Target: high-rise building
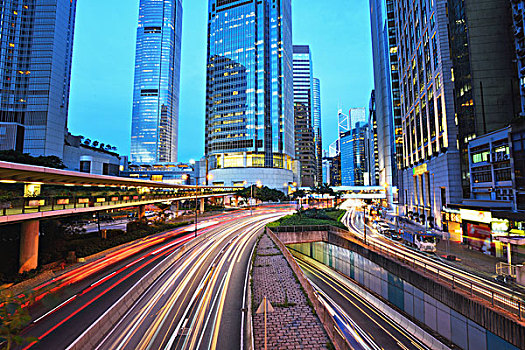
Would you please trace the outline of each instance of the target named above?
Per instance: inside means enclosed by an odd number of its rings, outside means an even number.
[[[372,90],[370,99],[369,104],[369,116],[368,120],[369,128],[369,145],[370,155],[368,158],[369,167],[370,171],[370,185],[375,186],[379,186],[380,183],[379,178],[379,164],[378,157],[379,153],[378,146],[377,119],[376,107],[375,100],[375,90]]]
[[[321,107],[321,100],[320,81],[318,78],[314,78],[313,81],[313,125],[315,148],[316,152],[317,170],[317,182],[322,183],[324,178],[322,171],[323,157],[322,150],[323,152],[322,137]]]
[[[2,0],[0,9],[0,150],[18,150],[37,156],[42,155],[63,157],[68,111],[73,41],[75,21],[76,0],[50,0],[28,1]]]
[[[205,154],[208,162],[209,177],[214,184],[235,185],[250,184],[259,181],[270,187],[282,189],[285,183],[294,182],[295,155],[294,132],[292,27],[291,0],[275,2],[268,0],[257,1],[227,0],[209,0],[207,77]]]
[[[305,45],[293,45],[293,76],[294,98],[295,147],[295,155],[301,166],[301,171],[300,182],[302,187],[314,187],[316,182],[317,168],[314,130],[313,125],[313,89],[312,66],[312,59],[309,46]]]
[[[178,142],[178,125],[179,103],[181,45],[182,19],[182,0],[140,0],[136,50],[131,137],[131,162],[140,164],[173,162],[177,162]]]
[[[394,9],[394,0],[370,0],[372,48],[373,52],[374,83],[377,131],[378,155],[378,185],[387,187],[387,201],[386,205],[391,206],[393,199],[393,186],[401,187],[397,177],[397,170],[400,165],[402,150],[402,135],[401,112],[398,61],[398,49],[396,39],[396,31]]]
[[[338,126],[340,135],[349,131],[356,127],[358,123],[366,123],[367,121],[366,112],[366,108],[351,108],[348,115],[346,115],[339,110],[338,117]]]
[[[370,137],[371,135],[368,123],[358,122],[356,123],[354,128],[347,132],[341,135],[341,182],[342,186],[367,186],[371,185],[370,180],[370,167],[369,159],[371,155],[370,144]]]
[[[393,5],[395,14],[398,63],[400,82],[403,135],[403,150],[402,175],[404,212],[411,213],[422,222],[427,221],[441,226],[441,210],[449,203],[460,203],[464,195],[469,192],[468,153],[467,141],[475,137],[497,129],[508,123],[513,116],[513,107],[517,90],[513,61],[510,27],[510,3],[497,0],[484,1],[482,6],[472,1],[448,0],[437,0],[429,3],[424,0],[418,0],[408,3],[396,1]]]
[[[519,73],[519,77],[521,100],[520,111],[522,115],[525,115],[525,0],[509,0],[512,7],[514,35],[514,42],[517,61],[517,68]]]

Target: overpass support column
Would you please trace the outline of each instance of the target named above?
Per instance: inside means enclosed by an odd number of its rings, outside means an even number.
[[[204,213],[205,209],[205,206],[206,198],[201,198],[200,201],[200,213]]]
[[[20,252],[19,265],[19,273],[23,273],[37,268],[38,264],[38,257],[39,235],[39,220],[29,220],[31,221],[26,221],[21,224]]]
[[[145,205],[140,205],[138,208],[138,219],[140,220],[144,220],[145,218]]]

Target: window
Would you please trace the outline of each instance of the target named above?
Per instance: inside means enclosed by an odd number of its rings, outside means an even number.
[[[80,161],[80,172],[89,173],[91,172],[91,162],[89,161]]]
[[[161,27],[145,27],[144,29],[144,33],[148,34],[155,33],[161,33]]]

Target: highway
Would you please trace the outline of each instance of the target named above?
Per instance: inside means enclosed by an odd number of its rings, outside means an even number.
[[[306,259],[298,252],[293,253],[306,276],[317,291],[319,299],[324,303],[331,312],[339,327],[352,347],[357,350],[366,350],[371,349],[375,350],[386,349],[418,350],[427,349],[426,346],[359,296],[349,287],[353,282],[326,266],[311,259]]]
[[[264,224],[288,213],[287,209],[266,208],[254,212],[253,216],[243,211],[208,218],[199,223],[198,235],[207,235],[205,239],[184,255],[164,273],[130,311],[118,327],[124,327],[125,331],[127,348],[149,347],[153,344],[165,344],[171,340],[178,348],[184,346],[179,337],[159,339],[160,330],[171,330],[176,336],[175,326],[184,331],[191,325],[197,334],[207,336],[211,345],[217,346],[225,341],[224,336],[230,336],[227,340],[240,339],[240,325],[243,292],[247,262],[256,234]],[[190,226],[148,237],[125,246],[110,254],[66,273],[37,287],[35,291],[37,301],[29,307],[30,314],[35,316],[31,324],[24,330],[22,336],[38,337],[38,342],[23,345],[20,349],[64,349],[71,345],[83,332],[145,275],[195,236]],[[115,348],[113,333],[105,339],[99,348]],[[181,325],[178,320],[184,312],[194,323]],[[201,338],[195,339],[192,335],[190,344],[195,345]],[[233,302],[227,292],[239,299]],[[229,314],[237,316],[239,323],[234,317],[230,319]],[[147,303],[146,309],[142,310],[142,303]],[[202,316],[216,315],[211,319]],[[156,322],[150,322],[153,314]]]
[[[525,308],[524,303],[525,297],[522,293],[494,282],[468,272],[446,263],[446,262],[434,254],[424,253],[412,248],[406,246],[400,242],[394,241],[381,235],[367,224],[367,243],[372,247],[380,251],[384,254],[390,255],[405,262],[406,263],[433,275],[438,279],[444,281],[457,288],[483,299],[512,313],[517,316],[521,312],[522,317],[525,312]],[[357,222],[363,222],[363,213],[354,206],[348,210],[342,220],[354,236],[362,240],[364,239],[364,234],[362,229],[358,228]]]

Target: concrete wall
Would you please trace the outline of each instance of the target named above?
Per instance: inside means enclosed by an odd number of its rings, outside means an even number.
[[[330,233],[324,241],[338,247],[347,249],[349,256],[343,260],[342,265],[353,261],[354,265],[353,271],[342,271],[348,276],[394,305],[408,317],[439,333],[444,337],[461,346],[467,344],[467,349],[514,349],[510,344],[525,349],[525,328],[514,320],[490,307],[472,299],[468,296],[435,281],[391,259],[369,250],[357,243],[348,240],[334,233]],[[280,232],[276,234],[279,238],[283,237],[288,244],[293,242],[295,234],[297,242],[303,242],[308,235],[302,232]],[[310,238],[324,236],[316,232]],[[322,258],[322,254],[318,253],[314,258]],[[501,344],[509,346],[501,348]],[[356,253],[349,257],[351,252]]]

